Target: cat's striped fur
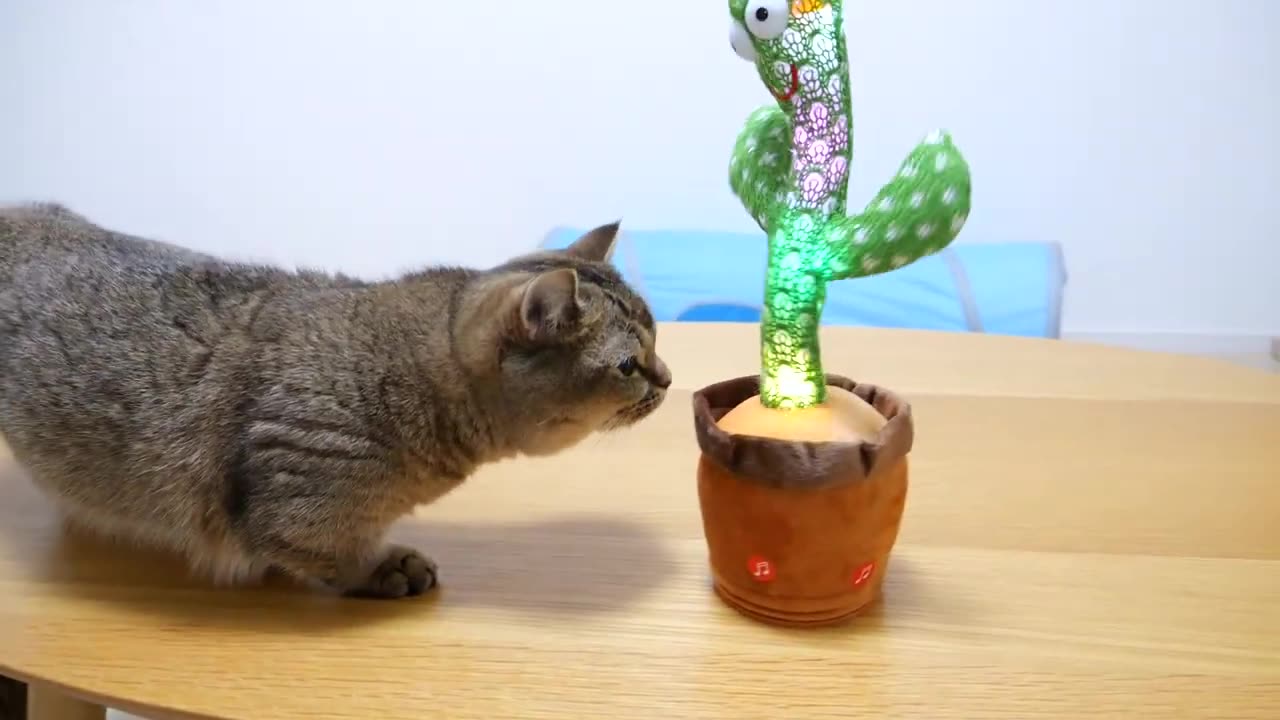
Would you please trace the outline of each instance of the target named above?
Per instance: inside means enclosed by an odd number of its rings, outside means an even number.
[[[411,549],[383,545],[383,534],[392,521],[453,489],[479,466],[506,456],[560,452],[596,430],[625,427],[643,418],[661,403],[672,377],[655,350],[655,325],[648,309],[607,261],[619,226],[600,226],[565,251],[534,253],[489,270],[436,268],[377,284],[324,274],[226,262],[169,244],[109,231],[57,205],[31,205],[0,209],[0,432],[37,484],[55,498],[71,519],[93,528],[182,552],[199,571],[225,582],[252,579],[271,567],[347,594],[396,597],[421,593],[436,583],[435,564]]]

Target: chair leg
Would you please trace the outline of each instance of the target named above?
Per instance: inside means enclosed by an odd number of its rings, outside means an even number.
[[[66,694],[51,686],[40,684],[34,684],[28,687],[27,720],[105,720],[106,708],[100,705],[83,701]]]
[[[0,676],[0,720],[27,720],[27,686],[23,683],[8,677]]]

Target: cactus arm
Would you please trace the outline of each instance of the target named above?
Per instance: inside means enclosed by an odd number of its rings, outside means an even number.
[[[970,209],[971,185],[967,162],[946,134],[936,133],[917,146],[901,165],[896,176],[880,190],[862,213],[849,217],[832,217],[826,225],[823,240],[825,248],[818,261],[818,274],[827,281],[874,275],[900,268],[950,245],[965,224]]]
[[[763,231],[768,232],[773,218],[777,217],[779,205],[785,198],[789,182],[787,171],[792,162],[791,137],[791,122],[785,113],[775,105],[761,107],[750,115],[735,143],[729,167],[730,188]]]

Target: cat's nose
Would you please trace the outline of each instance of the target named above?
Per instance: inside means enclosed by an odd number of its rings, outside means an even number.
[[[657,387],[664,390],[669,388],[672,383],[672,376],[670,371],[663,361],[655,356],[651,382]]]

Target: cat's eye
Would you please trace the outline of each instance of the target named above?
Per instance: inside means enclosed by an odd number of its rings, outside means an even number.
[[[756,37],[765,40],[777,38],[784,32],[787,26],[790,8],[790,0],[750,0],[747,5],[744,17],[747,29]]]
[[[635,356],[631,356],[619,363],[617,369],[625,376],[629,377],[635,373],[639,366],[638,360]]]

